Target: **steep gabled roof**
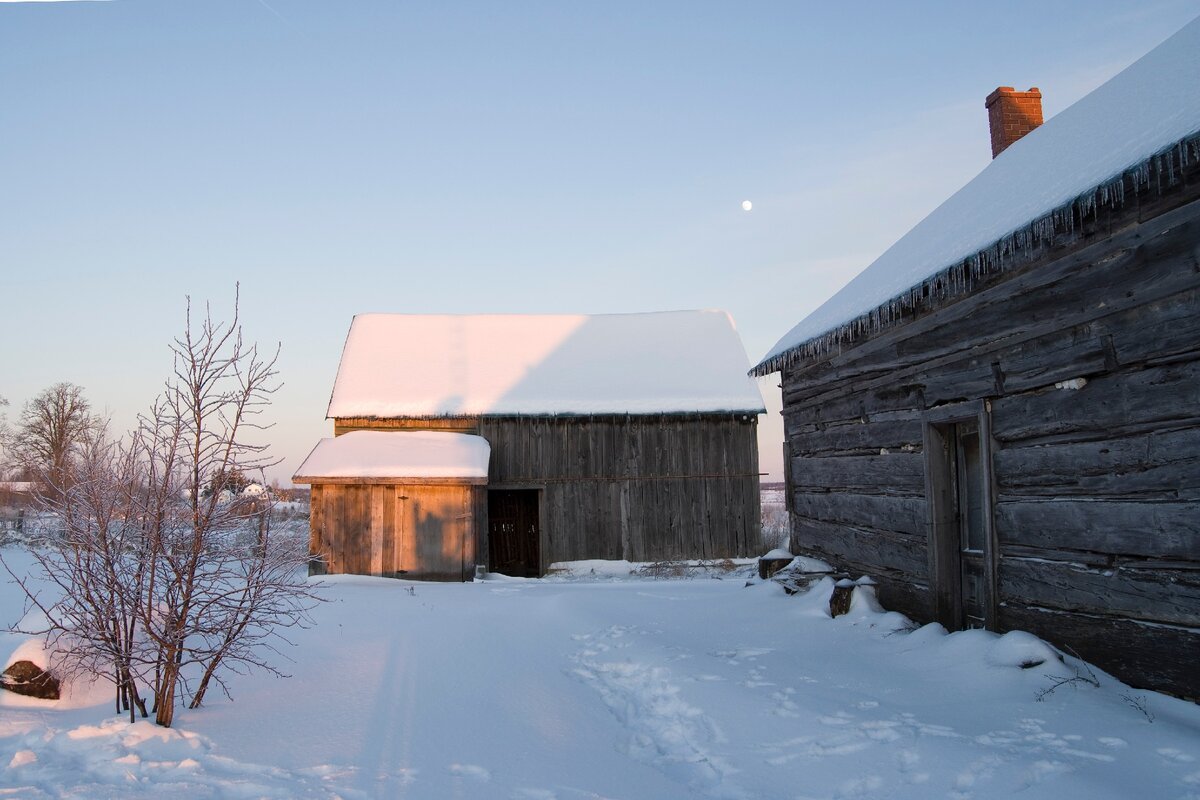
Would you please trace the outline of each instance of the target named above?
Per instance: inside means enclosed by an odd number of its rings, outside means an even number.
[[[1200,23],[1197,19],[1100,87],[1015,143],[819,308],[788,332],[752,371],[763,376],[909,317],[915,307],[932,293],[945,297],[969,293],[976,276],[1004,269],[1000,262],[1009,253],[1044,241],[1099,205],[1117,206],[1124,202],[1124,188],[1145,189],[1152,182],[1173,183],[1179,171],[1200,159]]]
[[[346,342],[328,410],[327,417],[433,417],[489,415],[569,415],[737,412],[756,414],[765,411],[757,385],[745,375],[750,364],[729,315],[721,311],[682,311],[656,313],[597,315],[429,315],[365,314],[354,317]]]

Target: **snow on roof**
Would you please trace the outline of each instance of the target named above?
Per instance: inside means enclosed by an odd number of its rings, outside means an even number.
[[[311,483],[319,479],[373,478],[487,478],[490,446],[486,439],[476,435],[430,431],[352,431],[337,437],[321,439],[299,468],[293,482]]]
[[[1119,74],[1009,147],[976,177],[934,211],[819,308],[788,332],[768,353],[754,370],[762,375],[782,367],[782,356],[875,310],[946,268],[985,249],[1024,225],[1089,193],[1132,166],[1200,132],[1200,22],[1198,18]]]
[[[764,404],[756,384],[745,375],[750,364],[730,316],[722,311],[683,311],[675,312],[598,315],[431,315],[363,314],[354,317],[346,342],[327,414],[330,418],[357,417],[583,414],[689,412],[764,412]]]

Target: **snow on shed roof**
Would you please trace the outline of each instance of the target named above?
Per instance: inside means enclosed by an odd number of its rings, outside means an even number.
[[[359,417],[664,413],[669,412],[764,412],[764,404],[756,384],[745,375],[750,363],[730,317],[724,311],[683,311],[652,313],[596,315],[432,315],[364,314],[354,317],[346,342],[327,414],[330,418]]]
[[[753,370],[757,375],[778,371],[795,351],[866,317],[948,267],[972,257],[1032,222],[1087,196],[1114,203],[1108,182],[1165,150],[1176,149],[1182,163],[1200,154],[1200,25],[1198,18],[1113,78],[1012,145],[818,309],[789,331]]]
[[[326,479],[383,478],[487,478],[490,446],[485,438],[475,435],[435,431],[352,431],[337,437],[321,439],[298,470],[292,481],[299,483],[311,483]]]

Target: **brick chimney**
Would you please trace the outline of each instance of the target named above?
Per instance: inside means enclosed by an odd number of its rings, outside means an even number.
[[[1042,96],[1038,88],[1034,87],[1025,92],[1016,92],[1013,87],[999,87],[986,98],[990,125],[993,159],[1023,136],[1042,124],[1043,120],[1041,101]]]

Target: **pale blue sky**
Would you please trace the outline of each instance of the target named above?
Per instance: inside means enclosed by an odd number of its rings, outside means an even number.
[[[41,388],[62,380],[75,382],[124,429],[153,398],[171,368],[166,344],[182,325],[185,294],[226,311],[239,280],[247,334],[266,344],[281,342],[283,387],[272,410],[277,476],[284,480],[331,425],[323,419],[344,336],[355,312],[610,312],[723,307],[735,316],[751,361],[986,164],[990,154],[983,98],[998,85],[1040,86],[1048,116],[1076,100],[1200,14],[1200,0],[967,3],[516,3],[113,0],[108,2],[0,3],[0,272],[3,287],[0,394],[10,400],[9,417]],[[778,426],[769,425],[763,466],[778,471]]]

